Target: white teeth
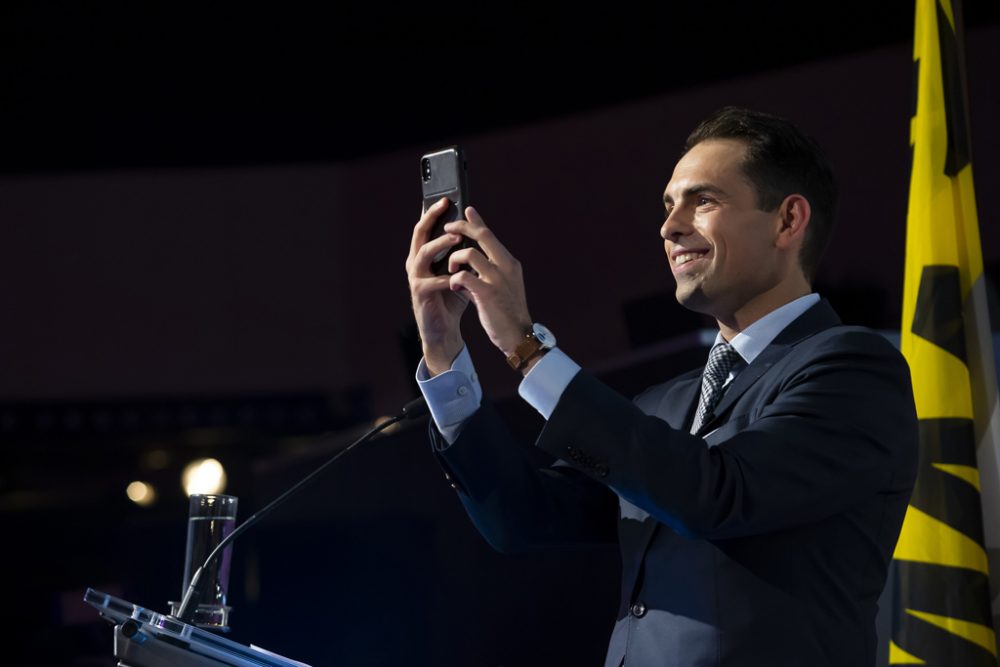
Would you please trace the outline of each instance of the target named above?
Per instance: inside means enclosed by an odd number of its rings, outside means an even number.
[[[698,258],[702,256],[702,253],[687,253],[679,255],[675,258],[675,265],[680,266],[690,261]]]

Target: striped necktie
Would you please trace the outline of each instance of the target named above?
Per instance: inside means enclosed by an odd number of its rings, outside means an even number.
[[[740,359],[740,355],[729,343],[721,342],[712,347],[702,378],[701,393],[697,410],[691,430],[693,434],[698,432],[721,398],[724,393],[723,386],[731,371]]]

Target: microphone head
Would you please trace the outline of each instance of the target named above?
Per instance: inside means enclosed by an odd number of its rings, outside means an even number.
[[[425,400],[423,397],[418,397],[405,405],[402,410],[402,416],[407,419],[416,420],[429,414],[429,409]]]

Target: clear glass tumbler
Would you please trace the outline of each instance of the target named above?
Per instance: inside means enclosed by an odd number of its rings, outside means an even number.
[[[183,600],[194,573],[221,541],[235,529],[238,497],[218,494],[192,494],[190,499],[184,574],[180,600]],[[194,608],[193,623],[200,627],[221,631],[228,631],[228,619],[231,608],[227,603],[232,547],[231,543],[225,547],[222,552],[202,573],[190,603]],[[181,602],[171,602],[172,614],[178,613]]]

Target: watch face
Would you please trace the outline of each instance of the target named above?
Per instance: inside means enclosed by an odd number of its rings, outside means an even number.
[[[543,348],[549,349],[556,346],[556,339],[552,332],[543,325],[535,322],[532,326],[532,332],[535,337],[541,344]]]

